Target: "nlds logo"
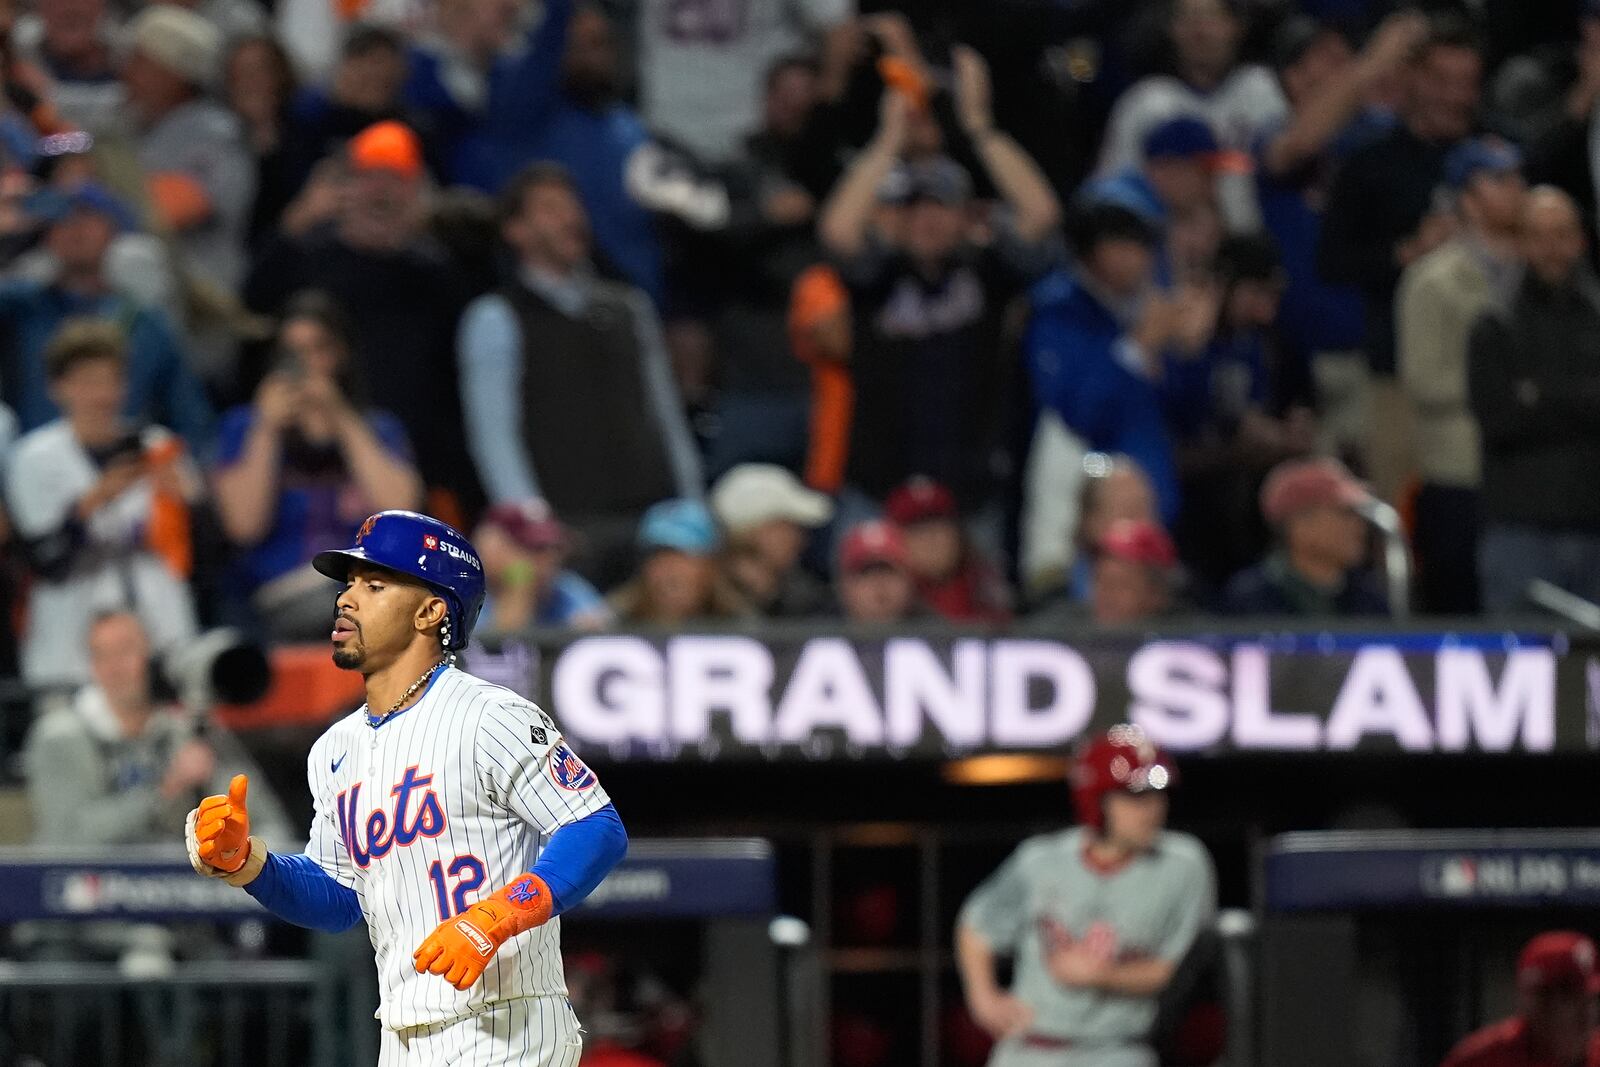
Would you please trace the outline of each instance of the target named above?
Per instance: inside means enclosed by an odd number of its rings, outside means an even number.
[[[431,550],[437,550],[439,547],[438,539],[432,535],[424,535],[423,542],[425,548]]]

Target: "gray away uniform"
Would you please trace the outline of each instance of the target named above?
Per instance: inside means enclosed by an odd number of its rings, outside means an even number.
[[[1075,941],[1101,942],[1118,960],[1154,957],[1178,963],[1215,915],[1215,878],[1210,858],[1200,841],[1187,834],[1163,831],[1152,849],[1114,872],[1099,872],[1085,862],[1086,831],[1077,828],[1027,839],[966,901],[958,921],[978,934],[996,953],[1015,957],[1011,992],[1034,1011],[1030,1035],[1070,1043],[1070,1047],[1038,1047],[1017,1036],[998,1045],[988,1067],[1156,1067],[1157,1058],[1146,1042],[1158,1011],[1156,997],[1130,997],[1060,985],[1046,969],[1047,938],[1066,936]]]

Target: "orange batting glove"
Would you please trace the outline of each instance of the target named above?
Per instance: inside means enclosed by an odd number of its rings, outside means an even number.
[[[186,843],[191,864],[198,873],[224,879],[237,886],[248,884],[260,871],[265,862],[266,848],[260,840],[250,836],[246,797],[249,778],[241,773],[232,778],[227,796],[215,795],[205,798],[188,816],[186,822]]]
[[[547,885],[539,876],[529,873],[439,925],[413,954],[416,972],[441,975],[448,983],[463,991],[476,982],[500,946],[511,937],[547,923],[553,914],[554,899]]]

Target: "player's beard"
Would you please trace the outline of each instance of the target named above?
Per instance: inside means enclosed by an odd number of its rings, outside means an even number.
[[[332,660],[336,667],[347,670],[358,669],[363,663],[365,659],[364,650],[354,644],[353,640],[333,649]]]

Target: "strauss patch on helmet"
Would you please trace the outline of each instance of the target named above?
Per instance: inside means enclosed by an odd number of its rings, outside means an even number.
[[[430,540],[436,543],[426,546],[436,549],[453,558],[468,564],[476,570],[482,571],[481,562],[472,552],[448,540],[434,538],[430,535],[425,541]]]

